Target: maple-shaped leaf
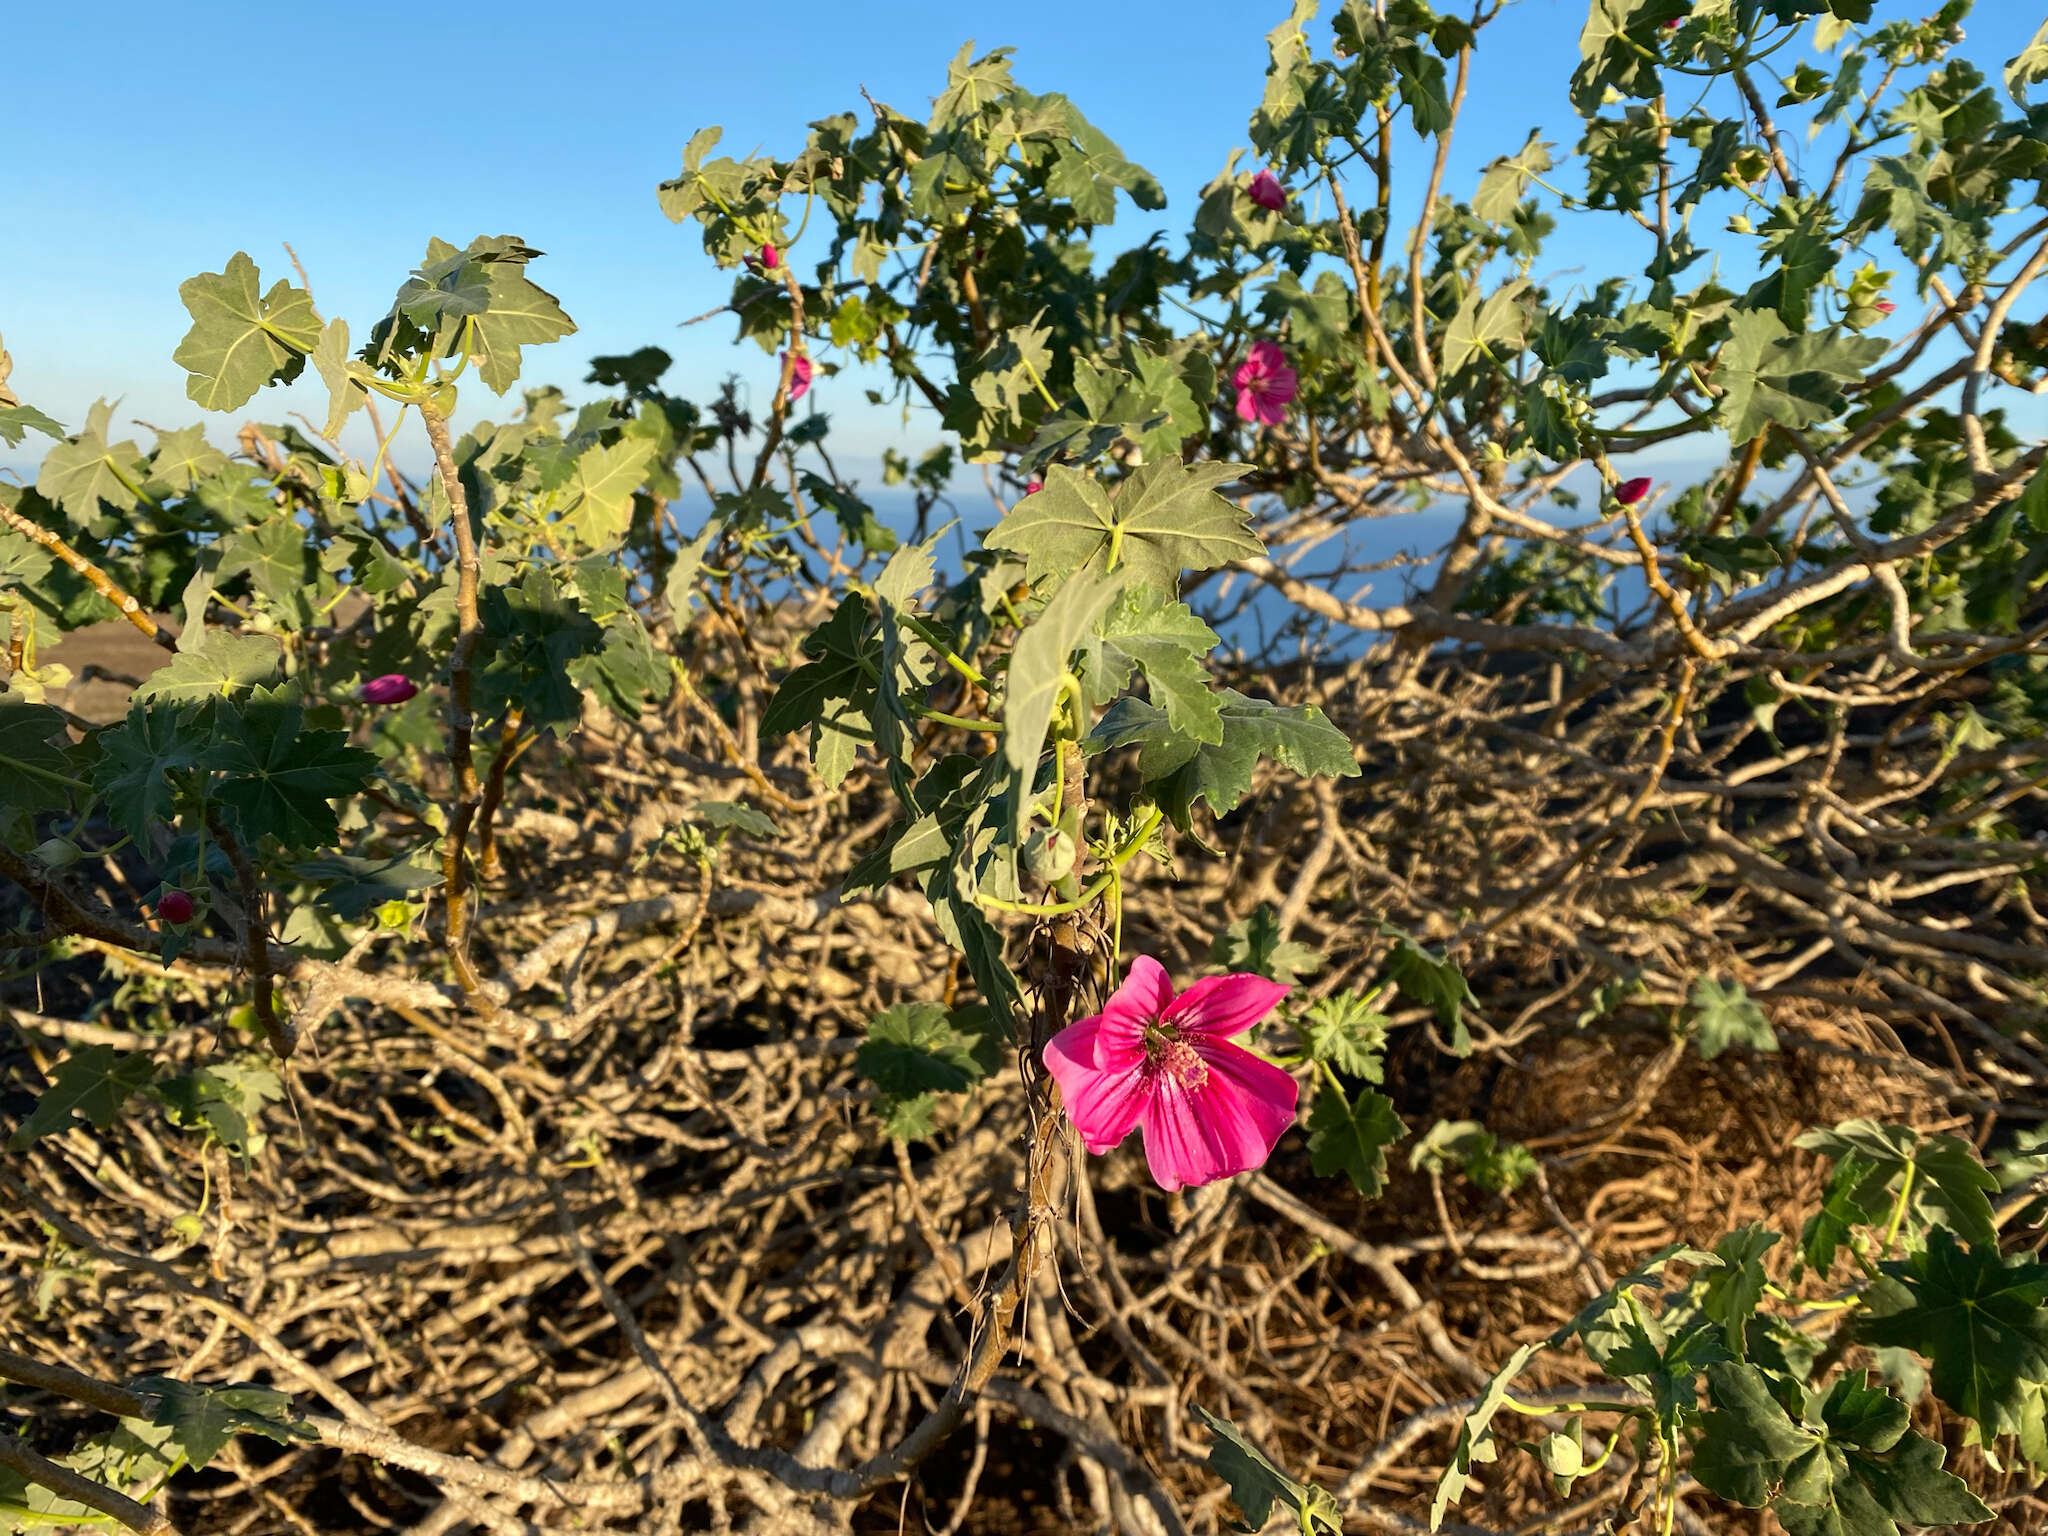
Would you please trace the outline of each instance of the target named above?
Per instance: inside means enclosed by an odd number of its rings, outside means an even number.
[[[207,631],[190,649],[183,649],[166,665],[147,678],[130,696],[135,703],[199,704],[211,699],[230,697],[268,680],[276,673],[282,656],[282,642],[273,636],[258,634],[238,635],[219,630]]]
[[[204,1468],[234,1434],[257,1433],[280,1443],[311,1436],[311,1431],[292,1416],[290,1397],[285,1394],[253,1385],[211,1386],[152,1375],[134,1380],[130,1388],[157,1400],[151,1422],[171,1430],[174,1441],[194,1468]]]
[[[1942,1402],[1979,1423],[1987,1436],[2020,1432],[2030,1391],[2048,1381],[2048,1268],[2029,1255],[2001,1256],[1995,1247],[1963,1246],[1945,1229],[1935,1228],[1923,1250],[1880,1266],[1890,1283],[1873,1286],[1868,1296],[1871,1312],[1859,1325],[1859,1336],[1869,1344],[1908,1347],[1929,1360],[1933,1389]]]
[[[1314,706],[1283,706],[1247,697],[1227,688],[1216,691],[1222,741],[1208,744],[1176,732],[1164,708],[1133,698],[1122,699],[1105,712],[1083,745],[1091,753],[1138,745],[1140,774],[1175,826],[1189,831],[1195,803],[1205,801],[1217,817],[1233,811],[1250,792],[1257,763],[1267,757],[1305,776],[1354,777],[1360,772],[1348,739]]]
[[[961,1091],[983,1078],[991,1066],[981,1036],[960,1028],[952,1012],[936,1003],[905,1003],[889,1008],[871,1020],[867,1037],[855,1054],[856,1069],[892,1099],[910,1099],[926,1093]]]
[[[1732,319],[1730,335],[1716,359],[1713,380],[1726,391],[1716,410],[1733,441],[1746,442],[1771,422],[1799,430],[1826,421],[1847,407],[1841,385],[1866,375],[1889,345],[1882,337],[1842,335],[1819,331],[1794,335],[1777,313],[1766,308],[1738,312]]]
[[[321,327],[309,292],[281,279],[262,293],[257,265],[245,252],[236,252],[221,272],[200,274],[181,283],[179,293],[194,322],[172,355],[189,373],[187,396],[207,410],[228,411],[242,406],[268,383],[295,380],[320,338]]]
[[[1334,1532],[1342,1530],[1342,1510],[1332,1495],[1317,1485],[1300,1483],[1286,1474],[1277,1463],[1231,1423],[1194,1404],[1192,1410],[1215,1437],[1206,1461],[1209,1469],[1226,1482],[1245,1522],[1235,1528],[1243,1532],[1256,1532],[1265,1526],[1277,1501],[1293,1511],[1303,1536],[1311,1536],[1317,1525]]]
[[[1352,989],[1312,1002],[1293,1022],[1311,1059],[1331,1066],[1338,1072],[1376,1084],[1382,1081],[1384,1050],[1388,1017],[1372,1008],[1368,996]]]
[[[1281,939],[1276,914],[1270,903],[1262,903],[1250,916],[1232,922],[1213,940],[1210,953],[1212,961],[1232,972],[1252,972],[1290,986],[1323,966],[1324,956],[1310,946]]]
[[[1497,1460],[1498,1449],[1490,1422],[1505,1403],[1509,1385],[1545,1345],[1539,1342],[1518,1347],[1487,1383],[1477,1403],[1462,1421],[1452,1456],[1439,1477],[1432,1501],[1429,1524],[1432,1532],[1440,1528],[1449,1506],[1458,1502],[1472,1481],[1472,1467]]]
[[[251,841],[273,836],[283,843],[316,846],[330,844],[340,835],[332,800],[356,792],[378,764],[375,753],[349,745],[345,731],[303,729],[304,708],[287,688],[258,689],[240,706],[223,705],[217,712],[212,742],[199,762],[222,776],[212,787],[213,796],[233,813],[243,835]]]
[[[50,1087],[43,1091],[29,1115],[9,1138],[8,1147],[17,1151],[72,1126],[74,1115],[101,1131],[111,1126],[128,1098],[151,1082],[156,1067],[146,1053],[118,1051],[109,1046],[99,1045],[77,1048],[58,1065]]]
[[[78,434],[50,448],[37,473],[36,490],[45,499],[58,505],[71,520],[96,533],[108,533],[141,503],[141,489],[149,477],[148,464],[134,441],[108,442],[113,405],[101,399],[89,409],[86,427]]]
[[[181,429],[159,432],[156,445],[149,462],[149,477],[144,489],[157,493],[187,493],[199,482],[208,479],[227,467],[229,459],[205,439],[203,426],[194,425]]]
[[[1470,1036],[1463,1018],[1463,1007],[1474,998],[1463,972],[1452,961],[1418,944],[1410,935],[1383,923],[1381,932],[1397,940],[1386,962],[1388,977],[1404,996],[1432,1008],[1440,1025],[1452,1032],[1452,1048],[1460,1056],[1470,1051]]]
[[[71,790],[80,786],[62,712],[47,705],[0,699],[0,807],[29,813],[64,809],[70,804]]]
[[[1900,1229],[1910,1238],[1934,1226],[1945,1226],[1979,1247],[1993,1248],[1998,1240],[1990,1197],[1999,1191],[1999,1178],[1984,1165],[1968,1142],[1948,1133],[1923,1133],[1908,1127],[1859,1118],[1803,1133],[1794,1144],[1837,1160],[1839,1170],[1853,1162],[1859,1172],[1838,1203],[1851,1225],[1873,1221],[1891,1210],[1902,1192],[1908,1206]]]
[[[1341,1172],[1349,1178],[1361,1196],[1375,1199],[1385,1187],[1385,1150],[1408,1134],[1389,1097],[1365,1087],[1352,1100],[1327,1083],[1318,1093],[1310,1112],[1308,1141],[1314,1172],[1321,1177]]]
[[[1089,569],[1128,571],[1134,580],[1174,593],[1183,571],[1203,571],[1262,554],[1265,546],[1251,530],[1246,511],[1214,490],[1244,473],[1241,465],[1210,463],[1183,466],[1177,459],[1143,465],[1112,492],[1090,476],[1057,464],[1046,469],[1043,489],[1017,503],[986,537],[988,547],[1015,552],[1026,560],[1027,580]]]
[[[94,789],[106,802],[109,818],[120,831],[139,842],[147,842],[154,824],[172,819],[180,780],[175,776],[194,767],[209,738],[198,712],[191,708],[143,707],[137,703],[123,720],[102,730],[93,738],[99,751],[91,772]]]
[[[1813,1420],[1798,1422],[1785,1411],[1756,1367],[1726,1360],[1706,1366],[1711,1409],[1700,1417],[1692,1474],[1711,1492],[1747,1508],[1769,1507],[1790,1536],[1897,1536],[1899,1526],[1976,1524],[1992,1515],[1960,1479],[1942,1469],[1944,1447],[1911,1431],[1907,1406],[1848,1373],[1836,1380]]]
[[[1060,587],[1018,638],[1011,656],[1002,710],[1004,755],[1017,785],[1013,821],[1020,840],[1029,817],[1031,793],[1063,681],[1068,676],[1070,660],[1125,584],[1121,578],[1077,569]]]
[[[866,634],[870,612],[866,599],[850,592],[830,617],[803,640],[802,652],[813,659],[787,673],[762,715],[758,733],[765,739],[809,727],[813,767],[828,787],[836,787],[851,769],[858,747],[870,738],[867,705],[879,667],[879,642]]]
[[[1183,603],[1148,587],[1134,586],[1121,593],[1087,643],[1082,674],[1093,701],[1101,702],[1126,688],[1134,671],[1144,676],[1152,703],[1164,709],[1170,728],[1197,741],[1220,743],[1222,731],[1218,697],[1202,661],[1218,644],[1218,636]]]
[[[1739,982],[1722,982],[1702,976],[1694,983],[1689,1000],[1696,1029],[1696,1045],[1701,1059],[1711,1061],[1733,1045],[1743,1045],[1762,1053],[1776,1052],[1779,1043],[1765,1015]]]

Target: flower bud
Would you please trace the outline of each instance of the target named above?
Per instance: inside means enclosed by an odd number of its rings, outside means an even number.
[[[192,897],[183,890],[174,888],[166,891],[159,897],[156,909],[157,915],[162,921],[175,926],[181,926],[191,921],[196,910]]]
[[[1615,499],[1624,506],[1632,506],[1644,499],[1651,489],[1653,482],[1649,477],[1635,477],[1621,483],[1614,491]]]
[[[1288,195],[1286,189],[1270,171],[1261,170],[1251,180],[1246,189],[1247,198],[1257,206],[1268,211],[1277,212],[1285,207]]]
[[[1027,495],[1035,494],[1043,489],[1043,481],[1039,479],[1033,479],[1027,482],[1025,489]]]
[[[416,696],[419,691],[418,685],[409,677],[400,673],[391,673],[367,680],[356,691],[360,702],[382,706],[401,704]]]
[[[1025,845],[1024,857],[1027,870],[1035,878],[1049,883],[1063,878],[1072,872],[1076,855],[1073,839],[1062,829],[1040,827],[1032,832]]]

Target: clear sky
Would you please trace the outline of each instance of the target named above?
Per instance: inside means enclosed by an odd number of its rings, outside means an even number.
[[[9,73],[10,152],[0,160],[0,326],[20,395],[75,428],[96,396],[122,397],[116,420],[176,426],[201,418],[170,355],[187,323],[176,285],[244,248],[271,278],[289,272],[282,243],[296,247],[322,307],[364,334],[435,234],[462,244],[478,233],[517,233],[548,254],[531,270],[580,324],[580,334],[529,354],[528,379],[576,388],[590,355],[656,343],[679,358],[669,385],[700,396],[733,369],[766,389],[772,364],[755,348],[734,349],[726,319],[678,332],[676,322],[720,303],[730,289],[689,230],[666,222],[653,195],[695,127],[723,124],[727,149],[794,151],[811,119],[860,105],[859,89],[921,117],[961,42],[1017,45],[1017,77],[1032,89],[1065,91],[1168,189],[1169,208],[1150,215],[1125,206],[1105,246],[1186,228],[1198,189],[1245,138],[1266,65],[1262,34],[1286,14],[1286,0],[1040,0],[1029,8],[978,0],[785,0],[779,5],[618,0],[586,7],[512,0],[474,7],[360,0],[345,5],[103,3],[14,7],[0,26],[0,49],[36,65]],[[1517,148],[1531,126],[1569,144],[1575,123],[1564,100],[1585,0],[1520,0],[1485,36],[1448,176],[1463,195],[1486,160]],[[1991,73],[2023,44],[2040,8],[2029,0],[1980,0],[1965,51]],[[868,463],[886,441],[922,450],[932,434],[856,404],[825,398]],[[253,400],[247,414],[320,413],[313,389]],[[1598,252],[1563,246],[1546,269],[1557,273]],[[241,416],[206,418],[220,442]],[[466,384],[470,411],[497,404]]]

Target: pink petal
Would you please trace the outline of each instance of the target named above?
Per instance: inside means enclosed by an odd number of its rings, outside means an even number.
[[[1208,1040],[1195,1047],[1210,1072],[1201,1087],[1190,1089],[1170,1072],[1156,1075],[1156,1090],[1142,1119],[1148,1167],[1163,1190],[1204,1184],[1253,1169],[1265,1161],[1294,1118],[1298,1087],[1286,1072],[1227,1042]]]
[[[1112,1039],[1108,1053],[1116,1064],[1108,1067],[1098,1066],[1098,1056],[1103,1054],[1104,1035],[1113,1033],[1117,1026],[1102,1014],[1070,1024],[1047,1043],[1041,1059],[1060,1087],[1064,1107],[1090,1153],[1103,1154],[1121,1143],[1144,1115],[1152,1099],[1156,1077],[1143,1071],[1144,1053],[1140,1042],[1134,1060],[1128,1060]]]
[[[1139,955],[1132,960],[1123,982],[1107,1002],[1100,1017],[1111,1036],[1111,1045],[1120,1053],[1130,1051],[1143,1058],[1143,1027],[1160,1019],[1175,997],[1170,978],[1164,966],[1151,956]]]
[[[1274,373],[1286,368],[1286,358],[1281,348],[1274,342],[1262,339],[1251,344],[1246,361],[1262,373]]]
[[[1246,1031],[1269,1013],[1290,990],[1288,986],[1249,972],[1200,979],[1172,1000],[1160,1016],[1162,1021],[1179,1029],[1198,1048],[1207,1041],[1224,1041]]]
[[[1240,419],[1248,422],[1266,420],[1266,409],[1249,387],[1240,386],[1237,393],[1236,412]]]

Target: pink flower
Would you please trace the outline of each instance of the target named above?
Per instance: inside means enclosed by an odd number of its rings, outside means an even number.
[[[160,920],[175,926],[181,926],[191,921],[196,910],[191,895],[180,889],[171,889],[164,892],[158,899],[156,910]]]
[[[788,360],[789,372],[788,402],[792,404],[799,400],[808,390],[812,382],[813,368],[810,359],[804,354],[796,354],[792,359],[785,353],[781,356]]]
[[[1896,306],[1894,302],[1884,299],[1877,299],[1872,306],[1883,316],[1889,316],[1895,312]]]
[[[1028,481],[1025,489],[1027,495],[1035,494],[1043,489],[1043,481],[1039,479],[1033,479]]]
[[[1247,198],[1260,208],[1276,212],[1284,208],[1288,195],[1286,189],[1270,171],[1261,170],[1251,180],[1246,190]]]
[[[357,698],[365,703],[376,705],[392,705],[404,703],[414,697],[419,691],[418,685],[405,674],[392,673],[370,679],[361,684],[357,690]]]
[[[1236,412],[1241,419],[1277,426],[1284,420],[1284,407],[1296,398],[1298,387],[1298,374],[1288,365],[1283,351],[1273,341],[1259,340],[1250,346],[1246,360],[1234,371],[1233,380],[1237,388]]]
[[[1616,500],[1623,505],[1632,506],[1644,499],[1651,489],[1654,482],[1648,477],[1637,477],[1628,480],[1619,485],[1614,492]]]
[[[1682,18],[1673,18],[1667,20],[1662,23],[1662,29],[1668,31],[1676,30],[1682,25]]]
[[[1107,1153],[1140,1127],[1151,1174],[1167,1192],[1242,1173],[1263,1163],[1294,1119],[1298,1088],[1289,1074],[1229,1041],[1263,1018],[1290,988],[1254,974],[1234,974],[1201,980],[1176,996],[1162,964],[1140,955],[1102,1013],[1066,1027],[1044,1047],[1043,1061],[1061,1088],[1065,1107],[1089,1153]]]

